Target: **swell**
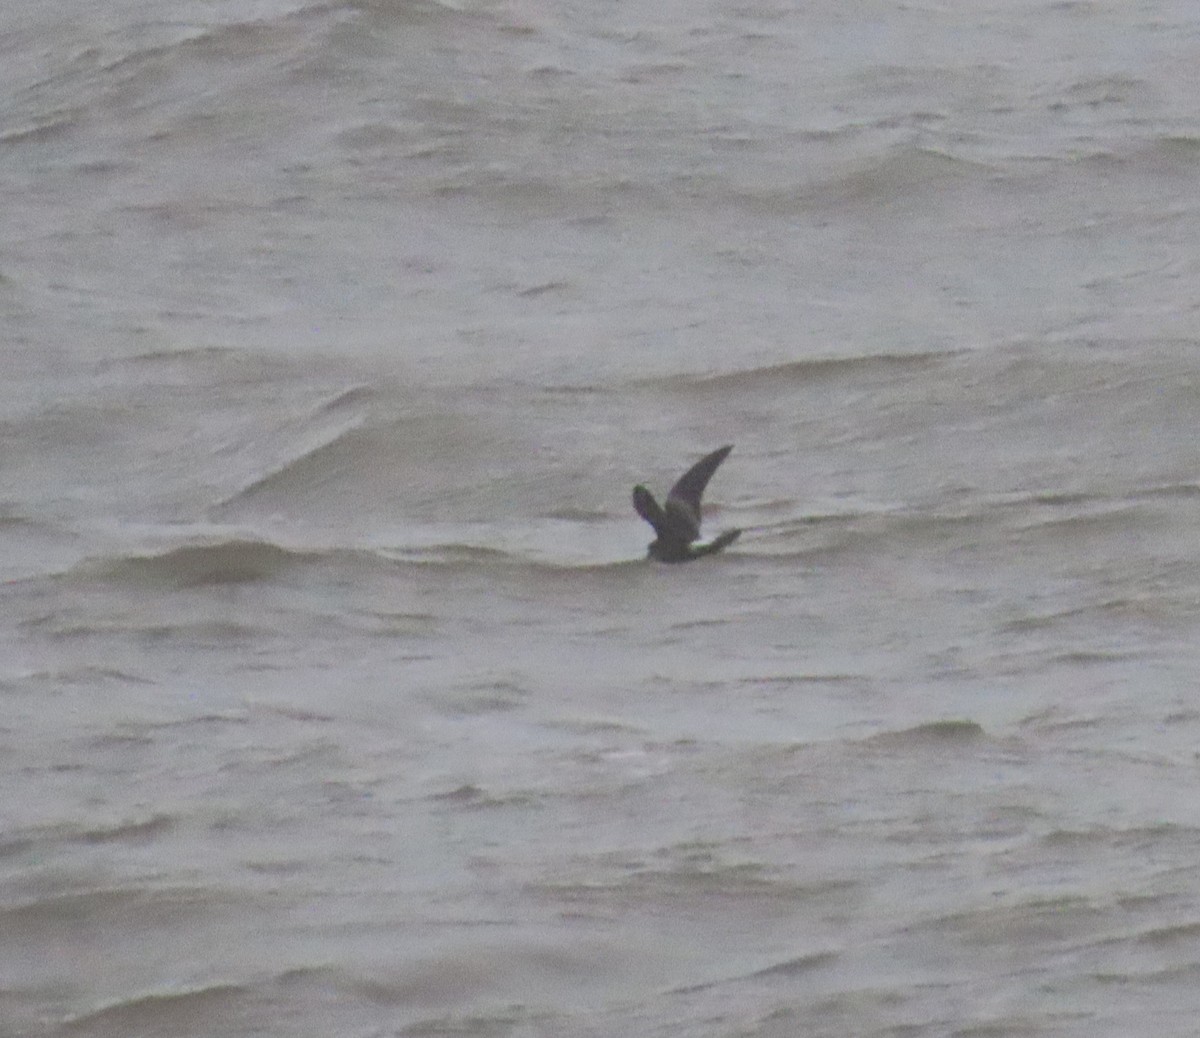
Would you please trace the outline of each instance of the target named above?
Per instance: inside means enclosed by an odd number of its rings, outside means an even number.
[[[272,468],[269,472],[252,478],[239,489],[215,504],[209,512],[216,518],[241,505],[254,503],[257,499],[286,497],[294,490],[303,491],[333,478],[342,468],[346,460],[355,456],[359,451],[360,445],[355,435],[358,431],[358,420],[353,420],[353,426],[322,435],[316,444],[308,447]]]
[[[952,719],[925,723],[906,729],[881,733],[864,739],[864,745],[890,750],[973,745],[987,738],[983,728],[976,722],[963,719]]]
[[[1085,531],[1108,532],[1143,527],[1155,517],[1141,514],[1156,497],[1195,494],[1195,487],[1160,487],[1131,495],[1133,501],[1094,495],[1046,495],[1036,491],[1002,499],[982,495],[970,502],[956,502],[955,511],[934,507],[818,514],[756,525],[742,523],[741,554],[783,562],[790,559],[817,562],[864,551],[892,550],[903,553],[934,549],[943,553],[963,544],[987,540],[1005,543],[1043,536],[1075,542]],[[114,558],[86,560],[63,574],[69,580],[100,579],[142,585],[189,587],[229,585],[273,580],[295,571],[320,566],[344,571],[415,568],[449,573],[504,568],[552,578],[557,575],[618,574],[643,566],[643,559],[558,560],[541,557],[511,543],[501,530],[492,544],[419,536],[417,542],[367,546],[331,545],[286,546],[255,534],[230,531],[158,551],[136,552]],[[299,478],[293,465],[271,479]]]
[[[658,910],[670,903],[689,905],[702,898],[711,903],[793,903],[807,899],[854,897],[861,886],[857,880],[837,879],[800,882],[781,877],[765,866],[752,863],[727,864],[685,864],[676,869],[631,867],[628,875],[618,882],[575,883],[569,880],[532,883],[527,889],[529,893],[576,907],[594,904],[610,905],[616,896],[625,904],[650,904]]]
[[[316,405],[301,421],[300,430],[288,432],[282,459],[259,462],[268,470],[252,476],[241,487],[212,506],[211,511],[215,516],[237,504],[274,492],[285,494],[327,481],[340,470],[344,458],[354,456],[358,450],[358,437],[366,420],[365,408],[369,405],[371,394],[367,387],[359,385],[339,391]],[[257,445],[247,444],[241,449],[249,451]]]
[[[85,579],[97,578],[109,581],[144,586],[198,587],[242,584],[275,579],[290,571],[339,559],[357,561],[379,559],[372,553],[344,549],[329,551],[287,548],[265,540],[241,537],[231,537],[209,543],[189,544],[154,554],[134,555],[101,561],[89,561],[74,569],[68,576]]]
[[[302,509],[309,517],[324,516],[342,526],[352,513],[439,517],[449,514],[461,519],[471,506],[463,503],[498,485],[495,468],[504,459],[507,428],[484,414],[467,415],[428,397],[389,402],[394,413],[372,413],[362,405],[369,391],[357,386],[324,403],[319,410],[278,428],[265,446],[250,440],[233,448],[248,474],[236,489],[211,506],[209,514],[214,519],[285,515]],[[482,519],[492,510],[472,500]]]
[[[46,112],[31,115],[27,122],[0,132],[0,145],[8,146],[41,143],[68,133],[83,121],[84,113],[83,108],[61,108]]]
[[[446,23],[451,24],[491,19],[487,9],[477,10],[444,0],[350,0],[345,0],[347,9],[366,13],[384,26],[423,26]]]
[[[309,569],[330,567],[344,574],[348,572],[378,573],[382,569],[402,573],[407,569],[422,571],[437,570],[449,575],[501,569],[537,578],[617,575],[638,570],[645,564],[641,558],[590,562],[555,561],[528,557],[520,551],[450,541],[413,547],[289,547],[253,536],[234,535],[205,542],[185,544],[159,552],[135,553],[110,558],[85,560],[58,577],[68,583],[85,583],[96,580],[142,587],[197,588],[269,582]]]
[[[955,513],[930,509],[903,509],[814,515],[754,526],[746,526],[739,544],[749,552],[782,565],[790,561],[813,563],[829,562],[843,556],[884,551],[892,555],[935,550],[942,554],[956,546],[994,536],[1001,518],[981,504],[975,508]]]
[[[896,128],[884,122],[870,126],[846,126],[839,132],[851,136],[860,136],[864,130],[880,134],[879,143],[871,153],[824,170],[815,179],[765,188],[720,185],[722,194],[730,191],[745,207],[775,213],[785,213],[803,209],[853,206],[860,204],[887,207],[911,196],[989,182],[999,174],[996,166],[941,148],[921,146],[906,140],[895,141]]]
[[[252,992],[241,984],[215,984],[156,991],[117,1001],[69,1019],[66,1023],[68,1033],[79,1031],[91,1034],[200,1034],[196,1027],[198,1021],[207,1020],[213,1022],[231,1012],[244,1010]]]
[[[669,993],[673,995],[685,995],[708,991],[742,983],[776,979],[793,980],[805,974],[835,965],[841,958],[840,953],[831,951],[816,951],[808,954],[786,958],[748,973],[724,977],[673,988]]]
[[[148,842],[168,833],[175,827],[176,819],[170,815],[158,813],[145,818],[128,820],[113,823],[109,825],[95,825],[82,830],[76,838],[87,844],[136,843]]]
[[[881,126],[875,130],[883,139],[867,156],[851,162],[836,162],[806,175],[789,166],[774,176],[760,174],[754,166],[703,172],[676,163],[664,153],[665,165],[651,173],[629,174],[622,165],[580,166],[576,177],[547,176],[542,166],[518,162],[502,168],[464,167],[440,180],[436,192],[444,196],[478,195],[540,209],[551,207],[578,212],[585,198],[589,208],[604,200],[619,201],[626,211],[671,209],[748,214],[755,219],[784,218],[798,213],[860,208],[868,212],[911,203],[911,198],[939,190],[966,191],[991,185],[999,175],[1013,176],[1021,174],[945,150],[893,143],[896,129]],[[708,148],[722,141],[722,133],[700,123],[663,120],[661,137],[687,147],[699,136]],[[778,159],[778,135],[724,135],[729,146],[770,155],[769,163]],[[463,124],[484,118],[479,106],[458,104],[452,109],[438,108],[431,114]],[[641,127],[626,123],[623,111],[608,111],[608,121],[621,128],[615,132],[638,145]],[[532,125],[533,115],[514,117],[511,125],[520,133]],[[800,134],[794,140],[798,152],[806,151],[807,143]],[[845,127],[846,136],[859,136],[862,127]]]
[[[952,499],[932,500],[902,508],[850,509],[843,512],[817,513],[754,525],[743,523],[742,546],[779,560],[793,559],[812,561],[890,546],[901,553],[932,546],[945,553],[955,547],[987,541],[1030,547],[1041,540],[1075,552],[1086,537],[1105,538],[1137,531],[1154,531],[1162,537],[1178,523],[1165,509],[1172,501],[1200,496],[1200,485],[1188,481],[1130,489],[1110,494],[1086,491],[1058,492],[1038,489],[998,494],[982,493],[954,488]],[[770,501],[753,509],[758,513],[780,508]]]
[[[198,56],[206,60],[221,59],[236,61],[266,55],[279,43],[288,41],[283,27],[290,21],[307,13],[299,2],[292,9],[276,14],[273,19],[189,20],[182,18],[148,20],[121,34],[99,31],[105,26],[83,21],[79,41],[87,44],[73,48],[69,60],[39,64],[39,74],[16,92],[16,98],[34,108],[66,98],[87,98],[87,107],[112,101],[125,106],[141,92],[157,102],[172,95],[170,80],[178,74],[179,59]],[[88,107],[69,108],[62,106],[3,137],[6,142],[42,139],[47,131],[58,132],[82,121]],[[326,12],[329,5],[308,5],[312,13]]]
[[[209,917],[216,909],[242,911],[245,906],[199,887],[178,886],[153,889],[145,887],[97,887],[92,889],[52,891],[11,904],[0,910],[0,923],[10,932],[20,932],[31,938],[54,934],[63,929],[78,931],[81,926],[104,927],[122,924],[135,917],[147,928],[177,929],[186,927],[198,917]],[[44,839],[29,837],[29,845],[39,849],[45,846]]]
[[[529,575],[546,577],[618,574],[640,570],[645,564],[645,559],[637,558],[590,562],[555,561],[528,557],[522,553],[498,548],[456,543],[445,543],[410,549],[395,549],[385,552],[386,556],[416,567],[444,569],[448,571],[474,571],[482,567],[518,569]]]
[[[920,374],[947,362],[964,356],[968,351],[953,350],[906,353],[882,353],[840,357],[820,357],[713,375],[694,376],[684,375],[667,376],[641,383],[644,387],[671,391],[722,394],[767,390],[777,392],[827,381],[844,381],[864,377],[881,379],[893,377],[898,374]]]

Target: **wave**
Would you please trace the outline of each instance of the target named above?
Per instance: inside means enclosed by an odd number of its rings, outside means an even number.
[[[841,959],[840,953],[831,951],[818,951],[807,954],[791,957],[744,974],[733,975],[672,988],[668,994],[677,995],[685,995],[708,991],[729,985],[780,977],[787,978],[795,978],[807,973],[834,965]]]
[[[1092,110],[1099,106],[1108,104],[1123,105],[1130,102],[1134,93],[1145,90],[1148,84],[1145,80],[1120,73],[1112,73],[1104,75],[1083,77],[1064,86],[1057,84],[1035,95],[1034,99],[1043,101],[1050,110],[1059,111],[1081,108]]]
[[[83,122],[84,113],[82,107],[68,110],[59,110],[35,116],[27,123],[0,132],[0,145],[9,146],[20,144],[41,143],[68,133]]]
[[[1089,855],[1094,854],[1097,847],[1103,846],[1108,847],[1118,844],[1138,846],[1160,842],[1164,836],[1175,835],[1194,838],[1196,834],[1194,829],[1165,823],[1161,825],[1139,826],[1124,828],[1101,825],[1092,826],[1085,829],[1052,829],[1038,838],[1037,845],[1042,851],[1059,852],[1066,850],[1076,850]]]
[[[523,552],[499,548],[457,543],[446,543],[407,549],[400,548],[386,549],[381,553],[389,559],[424,569],[443,568],[449,571],[503,568],[509,571],[519,571],[532,578],[550,580],[561,577],[567,580],[575,580],[589,575],[600,576],[618,575],[640,571],[647,564],[642,556],[627,558],[590,561],[574,559],[554,559],[532,556]]]
[[[1196,942],[1200,935],[1200,922],[1194,921],[1188,921],[1156,927],[1152,927],[1144,930],[1137,935],[1136,940],[1140,943],[1156,946],[1170,945],[1179,942],[1184,942],[1190,947],[1195,947]]]
[[[1118,498],[1095,499],[1102,506],[1086,511],[1078,511],[1073,514],[1030,517],[1021,522],[1018,531],[1019,535],[1050,535],[1066,540],[1074,541],[1082,537],[1102,533],[1152,527],[1153,516],[1141,505]]]
[[[353,426],[328,433],[320,437],[314,445],[304,447],[266,473],[253,478],[239,489],[212,506],[209,513],[215,517],[228,514],[238,506],[253,503],[258,499],[285,500],[335,477],[346,461],[359,453],[360,444],[355,435],[357,431],[357,420]]]
[[[490,19],[490,14],[486,9],[482,10],[450,0],[347,0],[346,7],[352,10],[364,12],[390,25],[423,25],[437,22],[461,20],[465,21]]]
[[[90,827],[78,833],[76,839],[89,844],[100,844],[118,842],[142,842],[152,840],[172,830],[177,822],[174,816],[159,813],[140,819],[127,820],[107,825]]]
[[[211,506],[208,513],[215,521],[281,515],[301,510],[312,520],[323,516],[344,526],[348,513],[400,515],[431,520],[451,515],[462,521],[486,520],[493,512],[496,501],[507,501],[523,472],[511,470],[512,457],[504,440],[510,427],[482,413],[469,414],[426,393],[420,398],[389,398],[386,414],[372,408],[375,391],[359,385],[338,393],[308,414],[277,427],[266,442],[251,438],[212,460],[227,469],[236,463],[247,473],[232,490]]]
[[[289,41],[280,28],[288,21],[309,11],[328,17],[329,4],[310,0],[298,0],[289,6],[276,5],[272,17],[243,18],[232,4],[207,18],[192,8],[192,17],[149,19],[124,32],[92,33],[81,37],[81,44],[70,51],[70,59],[37,63],[35,76],[15,93],[18,100],[36,108],[59,104],[29,126],[8,132],[7,141],[37,139],[47,126],[68,128],[77,123],[85,123],[89,105],[115,98],[126,104],[138,91],[157,102],[172,96],[163,81],[178,73],[178,60],[189,55],[234,60],[266,54],[279,43]],[[86,105],[69,106],[61,102],[82,97],[87,99]],[[230,89],[238,88],[234,79]]]
[[[1031,942],[1047,937],[1065,941],[1067,934],[1079,932],[1080,925],[1087,923],[1086,930],[1112,917],[1093,898],[1082,895],[1066,894],[1058,897],[1032,897],[1012,903],[991,903],[975,909],[954,911],[909,924],[908,930],[913,933],[953,934],[968,937],[972,942],[1006,944],[1016,939]]]
[[[921,373],[946,362],[969,354],[966,349],[818,357],[712,375],[671,375],[641,383],[645,387],[675,391],[727,394],[765,389],[776,392],[795,386],[804,386],[821,381],[847,380],[862,377],[890,377],[899,372]]]
[[[369,448],[362,449],[358,438],[367,420],[367,410],[372,400],[372,391],[366,385],[355,385],[337,391],[314,405],[300,418],[279,429],[277,448],[262,457],[263,445],[253,442],[242,445],[239,451],[261,455],[254,463],[257,470],[238,489],[211,506],[210,513],[219,516],[239,504],[253,501],[259,497],[287,498],[333,479],[346,463],[362,454],[371,457]]]
[[[913,144],[910,129],[887,122],[870,125],[849,125],[825,133],[825,138],[841,136],[856,138],[867,153],[814,170],[811,176],[763,186],[753,182],[741,184],[716,177],[706,190],[696,190],[696,194],[710,197],[718,195],[758,214],[786,214],[811,210],[844,209],[857,206],[887,208],[902,200],[907,205],[911,196],[994,180],[1000,170],[997,165],[945,149]]]
[[[251,996],[251,991],[241,984],[216,984],[154,991],[113,1002],[94,1010],[72,1017],[66,1021],[66,1030],[92,1033],[133,1034],[196,1034],[195,1024],[199,1020],[215,1021],[231,1011],[235,1011]]]
[[[866,510],[807,516],[754,526],[746,526],[739,544],[752,550],[753,557],[779,565],[794,563],[816,564],[877,551],[904,553],[933,549],[944,552],[955,546],[989,536],[1004,523],[1004,515],[992,510],[986,501],[980,501],[970,508],[955,512],[933,509],[896,509]]]
[[[743,526],[742,546],[754,546],[756,556],[779,561],[791,559],[809,561],[888,546],[905,553],[929,544],[943,550],[984,539],[998,543],[1031,546],[1039,542],[1076,544],[1081,538],[1152,529],[1165,522],[1164,503],[1200,496],[1200,485],[1187,480],[1142,487],[1121,488],[1109,493],[1084,490],[1050,491],[1038,489],[990,494],[970,487],[934,487],[928,500],[903,506],[862,507],[784,518],[777,521]],[[754,515],[795,506],[785,498],[780,507],[768,502],[749,506]]]
[[[32,935],[64,926],[75,927],[88,923],[98,924],[139,918],[148,926],[161,925],[177,926],[186,924],[197,916],[205,916],[218,907],[231,907],[239,912],[245,906],[239,895],[221,896],[201,887],[181,885],[159,887],[141,886],[91,886],[87,888],[50,890],[0,908],[0,924],[4,929]],[[33,847],[44,847],[46,840],[77,836],[57,826],[48,830],[23,833]]]
[[[984,729],[976,722],[963,719],[949,719],[925,723],[906,729],[879,733],[864,740],[864,744],[888,748],[938,745],[965,745],[987,738]]]
[[[860,881],[837,879],[806,882],[783,877],[767,865],[751,862],[723,863],[709,860],[702,855],[696,861],[683,860],[677,868],[634,867],[619,881],[586,883],[546,881],[533,884],[531,890],[575,904],[610,903],[614,893],[628,904],[642,899],[660,906],[674,901],[692,903],[700,896],[732,902],[740,898],[787,903],[850,895],[860,886]],[[690,843],[676,848],[688,859]]]
[[[471,570],[503,568],[543,576],[622,573],[644,565],[640,552],[621,557],[581,557],[574,542],[565,545],[562,557],[547,556],[546,545],[555,543],[553,532],[543,539],[534,527],[511,528],[485,524],[439,524],[412,529],[410,543],[286,547],[254,534],[236,533],[151,554],[139,554],[105,564],[85,563],[86,572],[114,578],[181,585],[232,584],[274,579],[291,569],[319,565],[378,569],[381,563],[400,568]],[[1179,485],[1136,491],[1125,497],[1075,493],[1030,492],[1013,495],[974,495],[954,502],[955,508],[879,508],[817,513],[756,525],[736,522],[737,509],[726,510],[726,519],[743,528],[742,555],[759,561],[812,563],[893,544],[896,551],[910,552],[934,545],[940,550],[981,538],[1076,537],[1088,529],[1123,529],[1138,522],[1136,500],[1197,493],[1196,487]],[[309,480],[297,463],[255,485],[282,479],[293,494]],[[606,513],[567,513],[551,517],[556,521],[595,522],[610,518]],[[322,452],[319,448],[306,456],[313,464]],[[771,503],[751,508],[756,513],[771,509]]]
[[[289,570],[327,561],[333,552],[289,549],[264,540],[235,537],[210,543],[185,545],[157,554],[137,555],[101,562],[92,561],[81,565],[85,573],[113,581],[180,587],[196,587],[248,583],[273,579]],[[360,554],[347,550],[348,555]]]
[[[69,583],[99,580],[136,586],[181,589],[260,583],[282,579],[291,574],[318,567],[331,567],[342,573],[378,574],[382,568],[396,572],[442,570],[448,574],[502,570],[509,574],[519,573],[533,580],[576,579],[587,576],[606,577],[639,571],[646,563],[642,557],[600,560],[554,559],[534,556],[523,550],[453,541],[404,546],[285,546],[257,536],[239,533],[150,552],[84,560],[57,577]],[[247,632],[234,624],[223,623],[213,628],[223,637]]]

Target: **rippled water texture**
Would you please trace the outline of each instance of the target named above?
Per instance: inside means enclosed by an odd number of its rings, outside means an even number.
[[[1200,1012],[1199,652],[1200,171],[1200,12],[1193,2],[721,3],[346,2],[46,2],[0,13],[0,608],[0,1034],[28,1038],[339,1036],[903,1038],[1191,1038]],[[629,502],[635,482],[661,495],[691,462],[733,442],[706,495],[705,530],[745,529],[725,554],[675,568],[644,560],[651,533]]]

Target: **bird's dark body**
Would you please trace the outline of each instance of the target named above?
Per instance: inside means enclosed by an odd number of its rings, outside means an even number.
[[[693,545],[700,535],[701,497],[713,474],[733,448],[730,444],[704,457],[685,473],[670,490],[664,506],[660,506],[648,489],[640,484],[633,489],[633,502],[638,514],[654,528],[657,539],[649,545],[648,553],[651,558],[668,563],[685,562],[720,551],[737,539],[741,531],[736,529],[726,531],[707,544]]]

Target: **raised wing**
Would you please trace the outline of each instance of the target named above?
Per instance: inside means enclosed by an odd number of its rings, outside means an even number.
[[[701,498],[708,483],[715,471],[733,449],[733,445],[727,445],[707,455],[689,469],[672,487],[667,498],[666,509],[674,528],[687,527],[688,541],[698,539],[701,517]]]
[[[669,534],[667,517],[653,496],[645,486],[639,485],[633,489],[633,500],[634,506],[639,515],[652,526],[659,537],[668,536]]]

